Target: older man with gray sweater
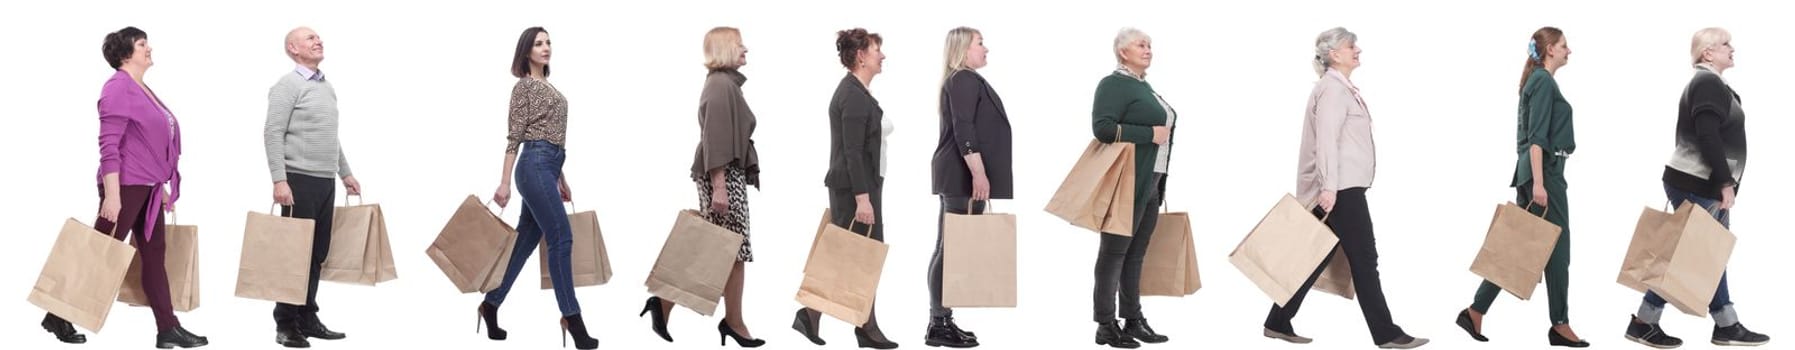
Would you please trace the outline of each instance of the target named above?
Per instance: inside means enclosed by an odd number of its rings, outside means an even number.
[[[349,195],[360,195],[360,185],[353,176],[338,140],[338,117],[336,93],[318,67],[324,57],[322,40],[312,29],[301,27],[290,30],[285,41],[286,54],[296,63],[296,68],[283,74],[270,89],[264,137],[268,165],[273,183],[273,201],[282,205],[282,215],[316,220],[306,305],[278,303],[272,313],[277,325],[277,343],[290,348],[309,348],[308,337],[331,340],[342,339],[347,335],[327,329],[316,316],[319,308],[316,302],[321,266],[329,253],[336,184],[334,178],[340,177]]]

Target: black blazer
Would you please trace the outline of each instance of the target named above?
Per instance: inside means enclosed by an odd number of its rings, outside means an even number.
[[[881,144],[883,112],[878,103],[856,77],[850,73],[840,81],[829,106],[830,138],[830,165],[824,181],[825,186],[833,190],[848,190],[855,194],[871,193],[879,182],[879,160]]]
[[[952,74],[944,84],[940,100],[940,136],[932,161],[933,194],[955,197],[967,197],[971,196],[972,178],[963,156],[979,152],[990,185],[991,197],[995,199],[1013,199],[1012,140],[1010,124],[1001,99],[984,78],[974,70],[962,70]]]

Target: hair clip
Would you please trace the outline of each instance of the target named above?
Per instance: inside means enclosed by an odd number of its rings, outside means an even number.
[[[1537,49],[1537,40],[1530,39],[1528,46],[1528,53],[1531,59],[1538,61],[1543,59],[1542,58]]]

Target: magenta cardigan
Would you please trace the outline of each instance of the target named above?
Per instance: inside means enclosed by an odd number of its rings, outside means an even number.
[[[180,195],[181,179],[178,166],[181,149],[179,125],[161,101],[150,97],[126,71],[119,70],[104,84],[98,106],[100,129],[98,141],[101,158],[98,173],[98,182],[103,185],[105,175],[118,172],[121,185],[153,186],[154,190],[149,207],[145,211],[145,223],[153,225],[162,209],[164,184],[171,187],[166,201],[173,204]],[[147,240],[154,230],[145,230]]]

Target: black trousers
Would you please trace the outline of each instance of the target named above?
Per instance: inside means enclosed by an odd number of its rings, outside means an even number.
[[[1365,195],[1366,188],[1357,187],[1338,191],[1335,204],[1331,216],[1326,214],[1318,207],[1313,209],[1314,216],[1328,218],[1326,223],[1339,238],[1339,246],[1346,255],[1351,271],[1356,297],[1375,344],[1386,344],[1405,334],[1402,329],[1394,324],[1383,293],[1377,265],[1378,255],[1376,248],[1374,232]],[[1331,252],[1284,306],[1273,305],[1264,324],[1267,329],[1287,334],[1295,334],[1290,321],[1298,312],[1307,294],[1333,257]]]
[[[287,182],[293,194],[294,205],[281,208],[281,215],[315,220],[315,225],[309,273],[307,303],[303,305],[276,303],[273,313],[276,324],[287,324],[297,321],[303,315],[314,315],[320,310],[315,298],[318,291],[321,266],[327,257],[331,242],[331,231],[335,206],[334,199],[336,184],[335,179],[315,177],[289,173]]]
[[[1099,235],[1101,240],[1094,273],[1093,320],[1098,323],[1115,322],[1118,315],[1118,297],[1121,318],[1132,320],[1144,319],[1140,302],[1139,288],[1142,264],[1152,235],[1157,226],[1158,209],[1164,200],[1165,174],[1155,174],[1148,184],[1137,184],[1137,186],[1152,186],[1146,193],[1150,197],[1143,201],[1138,201],[1133,213],[1135,226],[1132,237],[1104,233]]]
[[[828,193],[831,218],[832,224],[845,228],[854,233],[865,235],[877,241],[883,241],[883,228],[886,224],[882,202],[882,189],[883,177],[874,180],[873,188],[868,192],[870,203],[875,213],[873,226],[858,222],[854,219],[857,206],[856,195],[849,189],[829,189]],[[869,320],[867,325],[877,330],[876,311],[876,304],[869,314]]]

